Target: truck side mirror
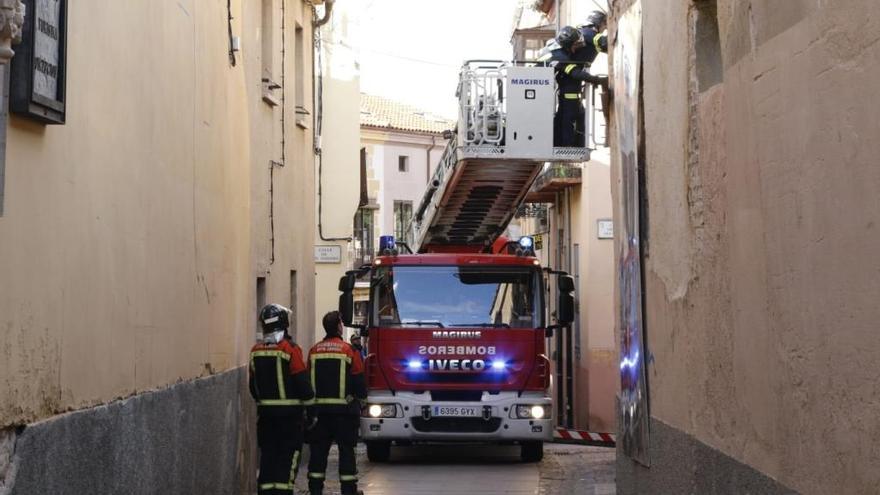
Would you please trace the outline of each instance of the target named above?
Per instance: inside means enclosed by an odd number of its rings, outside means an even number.
[[[568,275],[560,275],[558,278],[558,289],[557,320],[558,324],[563,325],[571,324],[574,320],[574,298],[573,293],[575,289],[573,276]]]
[[[570,293],[575,290],[574,281],[573,277],[569,275],[560,275],[558,278],[558,290],[563,293]]]
[[[356,276],[356,272],[349,272],[340,278],[338,286],[338,290],[341,292],[351,292],[355,288]]]
[[[566,325],[571,324],[574,320],[574,296],[570,293],[566,293],[560,292],[557,307],[557,322],[561,325]]]
[[[352,291],[346,291],[339,295],[339,306],[338,310],[345,326],[352,326],[354,307],[353,295]]]
[[[341,277],[338,285],[338,289],[341,293],[339,299],[339,305],[338,309],[340,313],[344,325],[351,326],[353,318],[354,308],[353,291],[355,287],[356,277],[356,272],[348,272]]]

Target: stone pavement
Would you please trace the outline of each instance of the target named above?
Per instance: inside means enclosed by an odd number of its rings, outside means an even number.
[[[544,460],[540,463],[520,463],[518,447],[481,445],[438,445],[392,448],[392,460],[388,463],[373,464],[366,461],[365,448],[362,444],[358,446],[359,487],[368,495],[437,494],[510,494],[514,495],[537,494],[615,495],[615,449],[572,445],[546,444]],[[327,473],[326,494],[339,494],[336,446],[332,449]],[[306,464],[303,463],[297,482],[297,494],[307,494]]]

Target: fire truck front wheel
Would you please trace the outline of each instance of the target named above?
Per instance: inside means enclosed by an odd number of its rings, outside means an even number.
[[[370,462],[386,462],[390,459],[391,441],[366,441],[367,457]]]
[[[520,454],[522,462],[538,462],[542,460],[543,456],[543,442],[539,441],[526,441],[521,443],[521,450]]]

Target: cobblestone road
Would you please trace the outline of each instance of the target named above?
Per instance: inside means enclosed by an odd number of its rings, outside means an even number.
[[[518,447],[458,445],[401,447],[393,448],[391,462],[376,464],[367,462],[363,445],[358,448],[358,463],[360,474],[360,487],[366,495],[497,494],[532,495],[536,494],[611,495],[615,494],[614,477],[615,449],[569,445],[546,444],[544,460],[540,463],[521,463]],[[336,451],[334,446],[327,472],[328,480],[324,493],[331,494],[339,493],[336,471]],[[303,464],[297,484],[299,493],[307,493],[305,475],[307,470]]]

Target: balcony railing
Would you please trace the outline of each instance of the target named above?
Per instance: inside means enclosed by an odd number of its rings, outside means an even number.
[[[554,163],[543,170],[538,176],[526,197],[526,202],[531,203],[536,203],[553,202],[556,193],[561,191],[566,188],[578,186],[582,183],[582,170],[580,166],[562,163]]]

